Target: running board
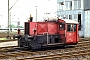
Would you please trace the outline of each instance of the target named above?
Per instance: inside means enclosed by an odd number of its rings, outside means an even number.
[[[60,45],[64,45],[64,43],[55,43],[51,44],[45,44],[41,46],[55,46]]]

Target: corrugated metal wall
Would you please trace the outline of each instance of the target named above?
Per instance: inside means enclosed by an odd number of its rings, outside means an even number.
[[[90,37],[90,10],[86,11],[85,12],[85,26],[84,33],[84,37]]]
[[[90,9],[90,0],[83,0],[83,5],[84,3],[83,7],[84,5],[84,10],[86,10]]]

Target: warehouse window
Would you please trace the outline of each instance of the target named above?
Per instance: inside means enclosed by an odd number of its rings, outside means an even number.
[[[60,11],[64,10],[64,4],[65,3],[61,2],[57,4],[57,8],[59,12]]]
[[[60,3],[57,3],[57,9],[59,12],[60,8]]]
[[[60,2],[61,5],[64,5],[64,2]]]
[[[72,15],[69,15],[69,19],[72,19]]]
[[[70,1],[70,10],[72,10],[72,1]]]
[[[81,7],[81,0],[78,0],[74,1],[74,9],[80,9]]]
[[[64,15],[63,18],[64,19],[68,19],[68,15]]]
[[[78,9],[82,8],[81,7],[81,0],[79,0],[78,3]]]
[[[77,9],[77,1],[74,1],[74,9]]]
[[[68,2],[65,2],[65,10],[69,10],[68,9],[69,5],[68,7]]]
[[[65,17],[63,16],[65,15],[61,15],[61,18]]]
[[[71,10],[72,8],[72,1],[65,1],[65,5],[63,6],[65,6],[65,10]]]
[[[73,17],[73,19],[77,19],[78,15],[76,14],[74,14]]]

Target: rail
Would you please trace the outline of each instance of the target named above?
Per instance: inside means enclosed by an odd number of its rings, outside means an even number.
[[[4,40],[0,41],[0,48],[13,46],[18,46],[18,40],[14,40],[13,39],[9,40]]]
[[[63,59],[61,60],[67,59],[68,60],[72,59],[72,60],[74,59],[72,58],[77,58],[73,60],[75,60],[81,59],[82,60],[83,58],[84,56],[84,58],[87,57],[86,59],[90,60],[90,40],[85,40],[87,41],[82,41],[78,43],[75,47],[71,48],[67,47],[69,48],[60,49],[50,50],[40,51],[32,52],[31,50],[27,51],[19,51],[18,53],[18,50],[16,51],[9,52],[5,50],[6,51],[2,50],[4,49],[0,50],[0,59],[3,59],[1,60],[6,59],[7,60],[8,59],[13,60],[17,59],[18,60],[53,60],[57,59],[55,60],[59,59],[57,60]]]

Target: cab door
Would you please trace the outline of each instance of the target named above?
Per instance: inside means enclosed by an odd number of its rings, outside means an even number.
[[[66,33],[65,35],[66,31],[65,26],[66,25],[65,22],[60,22],[59,24],[59,28],[60,40],[61,43],[65,43],[66,41]]]
[[[76,43],[78,42],[78,25],[77,24],[73,24],[73,29],[74,27],[73,31],[74,29],[73,33],[74,37],[73,38],[73,42]]]
[[[67,28],[66,33],[66,44],[69,44],[74,42],[74,37],[76,37],[74,33],[74,31],[73,24],[66,24],[66,30]]]

